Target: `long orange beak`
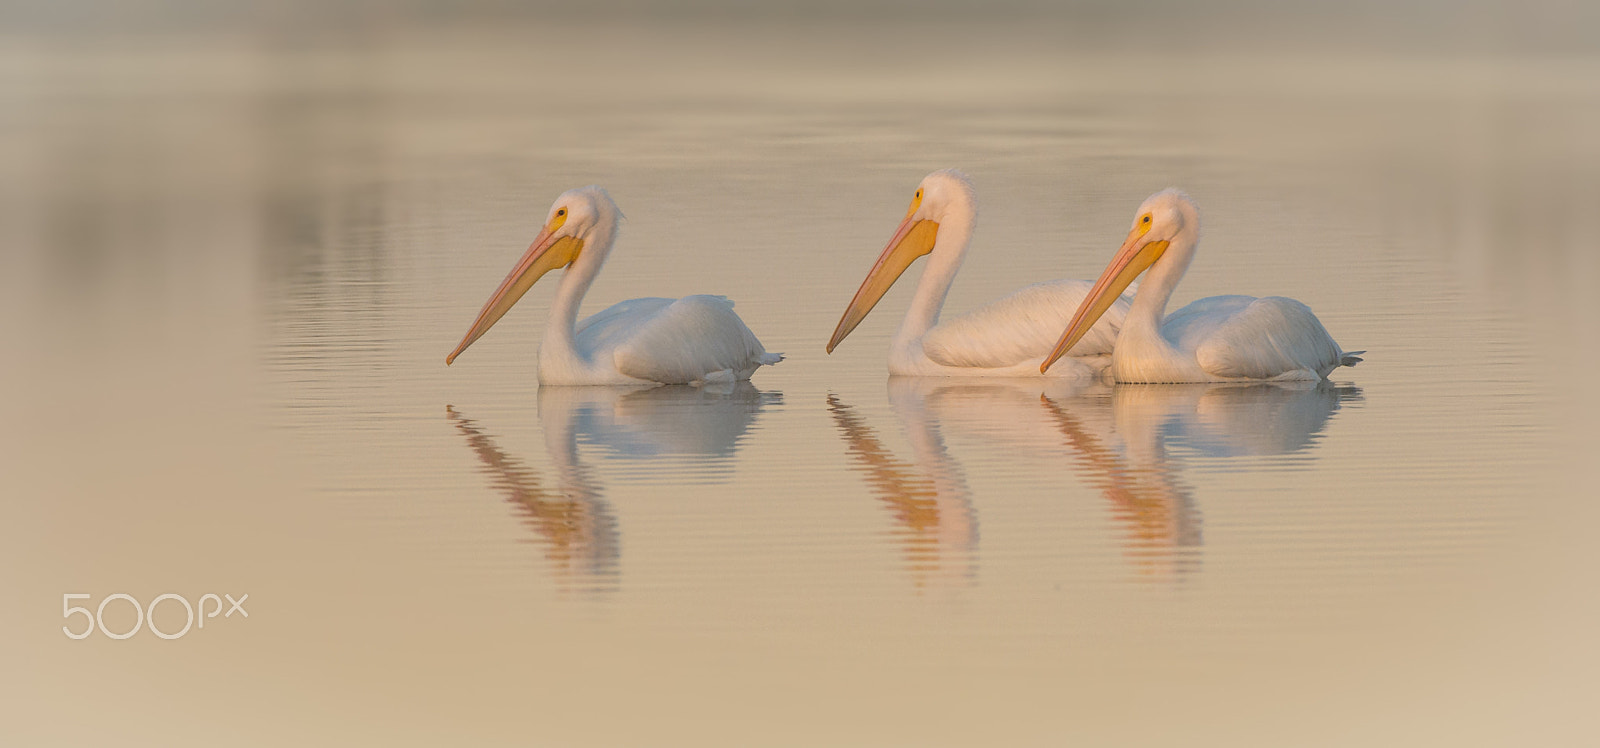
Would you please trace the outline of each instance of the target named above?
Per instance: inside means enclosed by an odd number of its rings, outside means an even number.
[[[1144,237],[1148,232],[1148,224],[1142,224],[1131,231],[1125,242],[1078,309],[1064,334],[1040,368],[1041,373],[1046,372],[1053,363],[1070,351],[1117,300],[1131,283],[1161,257],[1169,245],[1169,241],[1145,241]]]
[[[469,346],[489,330],[544,274],[556,268],[569,266],[582,251],[582,240],[569,236],[553,238],[553,227],[547,225],[540,232],[524,255],[506,277],[484,307],[460,343],[445,359],[448,366]]]
[[[911,220],[916,208],[915,203],[902,222],[851,301],[838,324],[826,349],[829,354],[859,324],[907,268],[918,258],[929,253],[935,244],[939,223],[929,220]]]

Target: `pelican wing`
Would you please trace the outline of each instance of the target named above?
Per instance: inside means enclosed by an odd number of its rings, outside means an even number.
[[[623,301],[580,321],[576,326],[575,336],[585,351],[598,351],[613,349],[636,334],[644,323],[678,300],[669,298],[638,298]]]
[[[1319,379],[1341,364],[1344,354],[1306,304],[1283,297],[1256,298],[1240,296],[1225,296],[1202,299],[1173,313],[1163,324],[1163,334],[1175,342],[1179,350],[1193,350],[1200,367],[1212,376],[1257,379],[1286,378]]]
[[[1225,295],[1208,297],[1197,300],[1169,314],[1162,323],[1162,333],[1179,351],[1193,351],[1233,320],[1233,318],[1257,301],[1257,297],[1238,295]]]
[[[782,356],[767,353],[760,342],[733,310],[733,302],[722,296],[695,295],[658,305],[648,314],[641,312],[629,316],[628,331],[617,330],[614,334],[627,336],[616,343],[612,354],[617,370],[626,376],[669,384],[744,380],[758,366],[777,362]]]
[[[924,352],[932,360],[942,365],[955,367],[1000,368],[1042,359],[1049,354],[1094,283],[1084,280],[1055,280],[1030,285],[968,313],[948,319],[929,331],[922,340]],[[1115,303],[1072,350],[1072,355],[1080,357],[1110,354],[1131,297],[1126,295]]]

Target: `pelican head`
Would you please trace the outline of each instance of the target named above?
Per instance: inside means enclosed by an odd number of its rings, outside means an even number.
[[[1067,353],[1083,337],[1135,279],[1166,256],[1175,239],[1182,235],[1193,237],[1198,235],[1199,225],[1198,211],[1191,199],[1179,189],[1169,188],[1150,196],[1139,207],[1126,240],[1077,311],[1067,329],[1051,353],[1041,365],[1041,373]],[[1179,242],[1181,257],[1173,256],[1164,264],[1186,269],[1194,241]]]
[[[591,267],[602,264],[610,248],[610,241],[591,242],[597,232],[604,231],[608,240],[621,216],[620,210],[604,189],[598,186],[588,186],[563,192],[551,206],[546,221],[526,252],[488,301],[458,346],[446,358],[447,365],[498,321],[543,275],[556,268],[567,268],[582,260]]]
[[[901,275],[916,259],[935,251],[940,224],[960,211],[970,221],[974,214],[976,202],[971,180],[957,169],[943,169],[929,174],[921,181],[912,198],[906,215],[845,311],[827,347],[828,354],[859,324]]]

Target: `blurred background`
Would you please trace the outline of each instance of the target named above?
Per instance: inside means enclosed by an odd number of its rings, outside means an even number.
[[[23,2],[0,5],[0,347],[0,592],[0,743],[23,745],[378,742],[573,745],[1058,744],[1065,737],[1117,744],[1578,745],[1595,733],[1599,554],[1593,546],[1600,268],[1600,7],[1578,2],[785,2]],[[1308,301],[1344,346],[1374,353],[1310,400],[1047,395],[1043,435],[1016,448],[984,416],[1021,426],[1039,415],[1040,393],[886,387],[881,353],[909,290],[899,288],[840,352],[825,358],[821,344],[923,174],[949,165],[973,175],[982,203],[978,241],[948,304],[958,312],[1040,278],[1096,276],[1144,195],[1176,183],[1206,209],[1207,242],[1177,301],[1218,293],[1282,294]],[[549,295],[536,293],[450,370],[440,362],[562,189],[606,184],[629,223],[586,311],[632,296],[727,292],[769,348],[790,354],[747,392],[634,397],[538,391],[532,356]],[[174,641],[63,638],[55,606],[63,592],[157,594],[252,593],[252,619]],[[1066,428],[1076,452],[1028,451]],[[895,493],[918,465],[923,494]],[[1141,453],[1137,435],[1170,448]]]

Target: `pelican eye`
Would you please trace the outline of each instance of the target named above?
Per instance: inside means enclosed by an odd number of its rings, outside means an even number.
[[[921,198],[922,196],[922,192],[919,188],[914,195],[914,198]]]
[[[568,215],[568,210],[563,206],[556,211],[547,223],[546,228],[553,232],[563,227],[567,221]]]
[[[1151,217],[1150,215],[1146,215],[1142,218],[1142,222],[1147,224],[1151,222]]]

